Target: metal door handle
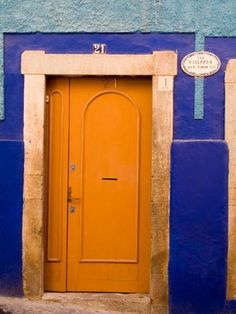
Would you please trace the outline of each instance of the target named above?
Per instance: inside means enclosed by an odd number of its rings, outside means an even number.
[[[81,198],[76,198],[72,197],[72,188],[70,187],[68,187],[68,191],[67,200],[68,202],[79,201],[80,199]]]
[[[68,202],[79,201],[80,201],[80,198],[76,198],[68,197],[67,201],[68,199]]]

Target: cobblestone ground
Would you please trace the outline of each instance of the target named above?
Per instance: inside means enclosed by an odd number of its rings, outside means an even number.
[[[0,296],[0,314],[49,314],[53,313],[60,314],[66,314],[68,313],[73,314],[77,313],[86,314],[119,314],[123,313],[128,314],[132,312],[128,312],[108,311],[99,309],[91,308],[85,308],[78,305],[68,304],[63,304],[58,302],[40,301],[30,301],[26,299],[5,297]],[[132,314],[136,314],[133,311]]]

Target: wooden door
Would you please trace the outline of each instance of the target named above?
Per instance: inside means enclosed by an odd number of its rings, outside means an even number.
[[[49,167],[48,220],[47,255],[51,255],[51,246],[61,254],[60,259],[53,261],[47,260],[45,268],[46,290],[71,291],[145,292],[149,291],[150,256],[150,220],[151,148],[151,79],[147,78],[89,77],[68,79],[62,78],[55,79],[49,85],[50,101],[49,108],[54,107],[52,99],[56,89],[61,90],[60,116],[55,119],[53,115],[55,110],[50,109],[49,120]],[[55,156],[62,156],[57,161],[54,165]],[[55,89],[55,81],[59,82]],[[64,93],[63,88],[69,90]],[[68,109],[63,109],[66,105]]]

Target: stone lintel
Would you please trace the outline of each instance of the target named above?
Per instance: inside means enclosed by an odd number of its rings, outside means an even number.
[[[153,52],[153,54],[140,55],[134,54],[125,55],[113,54],[47,54],[43,51],[26,51],[22,53],[21,74],[28,74],[59,75],[138,75],[142,76],[146,75],[173,76],[177,75],[177,53],[170,51]]]

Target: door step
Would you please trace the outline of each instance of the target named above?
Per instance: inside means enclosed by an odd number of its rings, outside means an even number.
[[[87,309],[111,311],[124,313],[135,314],[149,314],[151,306],[151,300],[149,294],[132,294],[110,293],[55,293],[47,292],[49,293],[44,293],[42,299],[46,301],[50,301],[59,302],[63,304],[76,304]]]

